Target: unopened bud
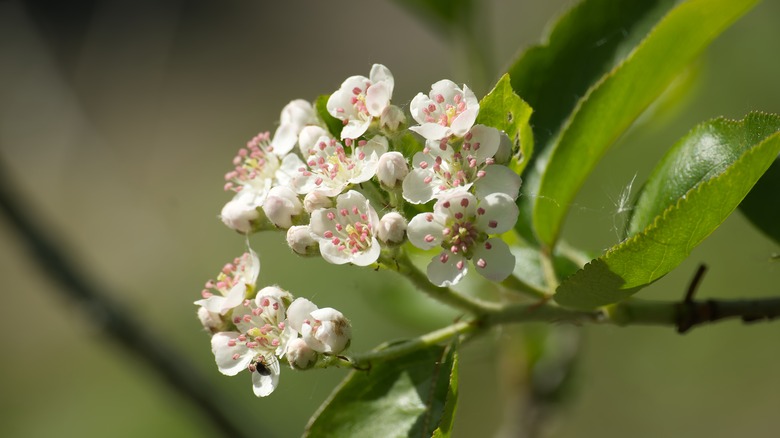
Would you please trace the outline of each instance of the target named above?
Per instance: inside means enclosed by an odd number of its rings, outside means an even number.
[[[314,191],[307,194],[304,198],[303,204],[306,212],[311,213],[316,210],[325,208],[329,208],[333,206],[333,202],[332,199],[321,192]]]
[[[285,355],[288,362],[292,368],[299,370],[305,370],[311,368],[316,362],[318,358],[318,353],[314,350],[301,338],[296,338],[288,342]]]
[[[287,244],[296,254],[303,255],[310,255],[319,254],[318,243],[311,235],[309,226],[291,226],[287,232]]]
[[[322,308],[311,312],[313,325],[304,323],[302,327],[302,334],[303,338],[310,347],[319,352],[330,354],[339,354],[348,346],[351,340],[351,326],[348,320],[344,317],[342,313],[332,308]]]
[[[402,129],[406,123],[406,117],[403,111],[398,107],[394,105],[390,105],[384,109],[380,116],[380,127],[387,128],[392,131],[398,131],[400,126]]]
[[[395,245],[403,243],[407,226],[407,221],[402,215],[396,212],[389,212],[380,219],[377,231],[377,236],[381,242]]]
[[[276,186],[270,190],[262,208],[269,220],[278,227],[287,229],[292,226],[293,217],[297,216],[302,213],[303,207],[296,193],[288,187],[280,186]]]
[[[390,189],[394,188],[399,184],[403,182],[409,171],[406,159],[400,152],[395,151],[384,153],[379,159],[377,167],[377,176],[381,184],[385,187]]]
[[[242,234],[248,234],[253,230],[252,222],[258,220],[260,215],[255,206],[244,201],[240,195],[226,203],[220,214],[220,218],[225,225],[234,230]]]

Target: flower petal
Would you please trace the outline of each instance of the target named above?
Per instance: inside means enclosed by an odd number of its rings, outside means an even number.
[[[445,250],[441,254],[433,257],[427,268],[427,275],[430,281],[435,285],[442,287],[456,284],[461,281],[468,271],[468,262],[461,254],[453,254]]]
[[[369,114],[374,117],[380,117],[383,111],[387,108],[390,103],[392,88],[388,87],[388,84],[384,82],[377,82],[368,88],[366,94],[366,108]]]
[[[518,208],[514,200],[510,196],[503,193],[494,193],[485,197],[480,203],[480,211],[484,211],[484,214],[478,215],[476,222],[477,229],[490,235],[503,233],[513,228],[517,220],[519,212]]]
[[[317,310],[318,308],[314,303],[304,298],[300,297],[291,303],[287,311],[287,315],[288,325],[298,332],[301,332],[301,329],[305,320],[311,318],[311,313]]]
[[[488,195],[494,193],[505,193],[513,199],[517,198],[522,181],[519,175],[518,175],[509,168],[504,165],[488,165],[484,169],[485,174],[475,182],[475,194],[480,198],[484,198]]]
[[[436,123],[423,123],[419,126],[414,126],[407,128],[410,130],[416,132],[426,139],[429,140],[439,140],[446,137],[450,134],[450,128]]]
[[[236,332],[221,332],[213,335],[211,340],[212,350],[214,354],[216,363],[220,372],[229,376],[233,376],[245,369],[250,364],[254,357],[254,352],[248,349],[244,343],[234,341],[240,334]],[[234,346],[229,345],[234,343]]]
[[[409,223],[407,229],[407,235],[410,241],[414,246],[425,250],[433,248],[441,244],[443,237],[444,222],[443,218],[432,213],[420,213],[413,218]]]
[[[425,181],[427,177],[432,177],[432,171],[421,169],[412,169],[405,178],[402,184],[402,191],[404,199],[413,204],[421,204],[430,201],[434,196],[434,188],[431,182],[426,183]]]
[[[278,386],[280,371],[279,363],[275,356],[270,355],[264,359],[264,363],[260,366],[264,366],[264,372],[257,371],[252,373],[253,393],[259,397],[264,397],[270,395],[275,389]]]
[[[503,281],[511,274],[514,269],[515,263],[515,257],[511,252],[508,245],[504,241],[499,238],[491,238],[482,244],[476,247],[472,258],[476,271],[484,277],[492,281],[497,282]]]
[[[475,125],[468,131],[471,136],[469,141],[473,146],[480,145],[473,153],[479,164],[485,163],[486,159],[494,157],[498,150],[501,140],[500,132],[495,128],[483,125]]]
[[[374,263],[378,258],[381,252],[381,248],[376,238],[372,236],[372,240],[370,245],[365,251],[354,253],[349,260],[352,264],[359,266],[368,266]]]
[[[363,135],[366,131],[371,123],[371,119],[365,118],[367,119],[352,118],[354,119],[349,119],[348,123],[344,125],[340,135],[340,139],[355,139]]]

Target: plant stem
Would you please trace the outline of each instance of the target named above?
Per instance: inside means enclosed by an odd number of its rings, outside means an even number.
[[[368,366],[371,362],[389,360],[426,347],[444,342],[456,336],[472,332],[478,329],[478,323],[473,320],[471,321],[462,321],[443,328],[420,336],[398,344],[361,354],[354,355],[350,359],[355,367]]]
[[[588,310],[576,310],[549,304],[507,304],[491,310],[472,320],[458,322],[443,328],[386,348],[355,355],[346,360],[328,365],[351,366],[359,369],[368,368],[372,362],[390,360],[411,352],[431,345],[445,342],[456,336],[483,332],[494,326],[517,323],[534,322],[549,322],[553,323],[568,322],[576,324],[592,323],[624,326],[631,325],[652,325],[676,327],[678,332],[683,333],[698,325],[733,318],[740,318],[747,323],[766,319],[771,320],[780,317],[780,298],[766,298],[751,300],[713,300],[684,302],[667,302],[632,299],[616,304],[604,309]]]
[[[559,284],[558,278],[554,268],[551,250],[546,249],[542,249],[540,253],[540,261],[545,278],[547,286],[547,293],[550,295],[554,294]]]
[[[501,283],[502,286],[515,292],[520,292],[535,298],[543,299],[544,300],[549,299],[550,295],[544,290],[534,285],[525,282],[513,275],[511,275]]]

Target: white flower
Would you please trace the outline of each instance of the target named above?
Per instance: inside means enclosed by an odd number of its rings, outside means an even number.
[[[373,64],[369,78],[362,76],[351,76],[343,82],[339,90],[333,93],[328,100],[326,107],[330,114],[344,122],[344,126],[341,132],[341,139],[356,139],[364,134],[373,120],[380,117],[389,105],[394,86],[394,79],[391,72],[384,66],[380,64]]]
[[[220,218],[225,225],[234,230],[243,234],[247,234],[252,231],[252,223],[258,220],[260,216],[255,203],[255,197],[248,191],[243,192],[239,192],[232,200],[225,204],[220,214]]]
[[[317,252],[318,248],[318,242],[311,236],[310,227],[308,226],[293,226],[288,229],[286,238],[288,245],[296,254],[303,255],[311,255]]]
[[[368,141],[362,140],[355,142],[351,140],[346,140],[344,145],[328,135],[323,131],[319,137],[313,137],[314,131],[305,129],[301,134],[300,147],[306,162],[297,164],[297,174],[293,179],[291,183],[298,193],[307,194],[316,191],[331,197],[341,194],[347,186],[367,181],[373,177],[376,172],[379,157],[388,150],[388,140],[382,136],[376,136]]]
[[[514,199],[518,196],[521,180],[519,176],[505,166],[494,164],[494,155],[498,152],[500,143],[500,134],[497,129],[482,125],[474,125],[465,135],[461,144],[456,148],[445,140],[435,141],[428,140],[423,151],[416,153],[413,159],[413,169],[403,182],[403,198],[414,204],[425,203],[435,198],[439,198],[453,191],[467,191],[473,186],[477,196],[481,198],[491,193],[505,193]]]
[[[248,369],[252,373],[253,391],[258,396],[268,396],[278,384],[280,370],[277,356],[283,355],[290,340],[295,336],[295,332],[286,327],[284,299],[290,294],[275,287],[262,289],[253,300],[247,300],[233,311],[233,322],[236,327],[236,331],[215,333],[211,340],[212,348],[219,371],[227,376],[234,376],[244,369]]]
[[[492,281],[502,281],[510,275],[514,267],[515,259],[509,250],[508,245],[499,238],[489,238],[488,235],[500,234],[509,230],[514,226],[519,212],[514,200],[508,195],[501,193],[491,194],[479,201],[471,193],[461,192],[450,194],[438,200],[434,207],[434,212],[417,214],[410,222],[407,231],[410,242],[415,246],[425,250],[439,246],[443,248],[439,255],[433,257],[427,269],[428,278],[434,285],[445,286],[458,283],[466,274],[468,260],[472,261],[478,273]]]
[[[250,209],[262,207],[270,189],[277,184],[286,185],[291,178],[284,172],[282,165],[282,157],[270,142],[270,136],[268,131],[257,135],[247,143],[246,147],[239,150],[233,161],[234,169],[225,175],[226,183],[223,189],[237,192],[233,200],[237,201],[235,205],[231,205],[227,213],[229,218],[239,217],[239,221],[245,219]],[[230,225],[243,226],[243,222],[234,223],[224,222],[234,229],[237,229]],[[241,218],[241,211],[245,213]]]
[[[414,97],[410,105],[411,116],[421,125],[408,128],[418,133],[428,140],[438,140],[452,136],[461,137],[472,127],[479,111],[479,104],[473,92],[465,84],[462,89],[450,80],[442,80],[433,84],[428,97],[421,93]]]
[[[405,157],[399,152],[393,151],[391,152],[386,152],[379,157],[376,174],[378,179],[383,186],[390,189],[394,188],[405,179],[409,172],[408,165]]]
[[[312,104],[305,100],[301,99],[296,99],[287,104],[282,110],[280,118],[280,125],[275,132],[272,142],[277,154],[282,155],[287,154],[295,145],[298,140],[298,136],[301,130],[307,125],[317,124],[318,120],[316,111]]]
[[[301,333],[303,339],[309,347],[318,352],[329,354],[338,354],[348,346],[351,339],[351,327],[349,322],[342,313],[332,308],[325,308],[319,309],[309,300],[302,298],[297,298],[290,306],[287,313],[288,323],[291,328]]]
[[[260,271],[260,261],[255,252],[251,250],[240,257],[225,265],[215,281],[209,279],[202,292],[203,299],[196,301],[195,304],[201,306],[210,312],[223,315],[243,302],[244,298],[253,291]]]
[[[303,212],[303,206],[296,193],[288,187],[284,186],[276,186],[270,189],[262,207],[263,211],[271,222],[278,227],[286,229],[292,226],[292,219]]]
[[[374,209],[366,198],[358,192],[351,190],[337,198],[336,208],[322,209],[314,211],[311,215],[310,227],[313,237],[318,240],[321,254],[329,263],[337,264],[352,263],[359,266],[366,266],[376,262],[381,250],[375,234],[378,223],[378,217]]]
[[[379,222],[377,234],[380,241],[391,244],[398,244],[403,243],[407,226],[407,221],[402,215],[396,212],[389,212],[382,217]]]

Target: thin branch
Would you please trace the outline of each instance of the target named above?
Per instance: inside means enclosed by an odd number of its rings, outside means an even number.
[[[15,234],[28,248],[31,256],[38,264],[44,274],[58,283],[60,287],[52,288],[62,293],[65,298],[102,317],[88,319],[111,339],[122,345],[127,352],[145,362],[170,388],[201,411],[214,427],[226,436],[248,436],[248,431],[237,426],[238,418],[233,418],[228,412],[228,405],[208,383],[208,379],[199,374],[170,343],[161,343],[148,322],[142,322],[132,316],[133,314],[112,298],[106,289],[95,284],[88,275],[73,263],[62,246],[43,230],[51,229],[31,220],[41,216],[30,213],[31,209],[22,204],[11,188],[17,186],[6,173],[6,167],[0,163],[0,210],[7,220],[7,224],[15,230]],[[252,434],[259,433],[256,428]]]
[[[593,310],[587,311],[571,309],[549,304],[509,304],[471,320],[457,322],[451,325],[391,346],[330,361],[326,366],[344,366],[367,370],[372,362],[390,360],[413,351],[432,345],[446,342],[454,337],[466,334],[474,336],[494,326],[517,323],[536,322],[545,322],[556,323],[567,322],[579,325],[589,323],[625,326],[632,325],[653,325],[677,327],[681,334],[695,326],[727,319],[740,318],[746,323],[780,318],[780,298],[766,298],[750,300],[718,300],[692,301],[688,303],[674,302],[648,301],[633,299],[613,305],[609,312],[602,310]],[[683,321],[687,322],[687,329],[680,332],[679,328]]]

